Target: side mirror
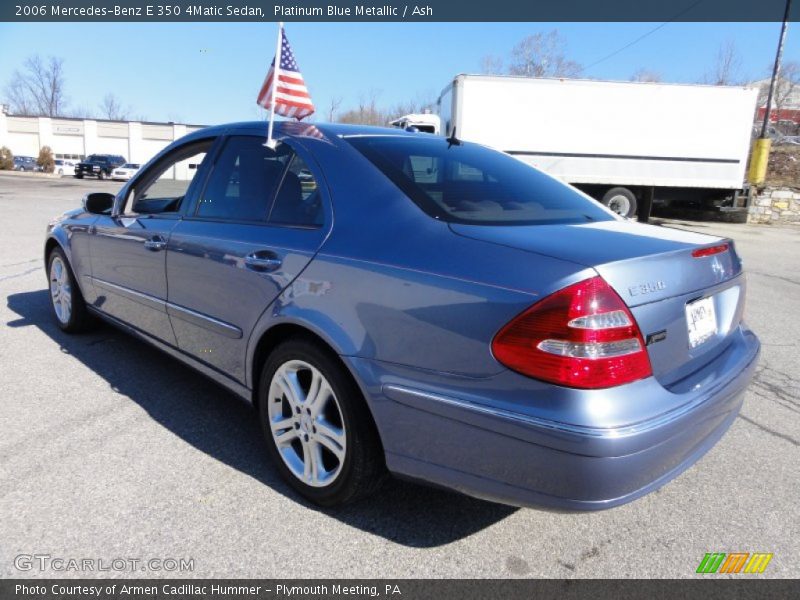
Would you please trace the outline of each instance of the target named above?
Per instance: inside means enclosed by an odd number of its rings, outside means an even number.
[[[85,195],[83,199],[83,206],[86,211],[93,214],[110,214],[116,197],[112,194],[107,192],[93,192]]]

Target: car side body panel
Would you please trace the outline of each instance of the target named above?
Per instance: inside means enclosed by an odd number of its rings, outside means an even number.
[[[54,242],[63,250],[69,262],[82,293],[88,301],[93,298],[93,288],[91,284],[91,264],[89,248],[90,238],[90,233],[98,217],[81,209],[75,209],[48,223],[46,237],[47,243]]]

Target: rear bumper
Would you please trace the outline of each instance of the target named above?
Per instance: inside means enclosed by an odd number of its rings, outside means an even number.
[[[617,389],[616,403],[646,402],[673,408],[649,418],[611,426],[596,427],[586,422],[575,424],[536,415],[536,398],[520,412],[499,401],[496,389],[490,399],[449,393],[440,386],[428,387],[393,368],[364,361],[355,365],[360,374],[372,378],[370,399],[383,438],[388,468],[396,474],[451,488],[473,496],[514,505],[540,505],[583,510],[603,509],[623,504],[655,490],[691,466],[719,440],[737,416],[747,386],[756,367],[760,346],[756,336],[742,327],[726,350],[692,377],[699,383],[685,381],[675,388],[693,391],[675,394],[651,379]],[[609,399],[607,394],[598,397],[597,408]]]

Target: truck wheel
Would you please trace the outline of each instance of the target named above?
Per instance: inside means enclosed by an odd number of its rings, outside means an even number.
[[[636,214],[637,208],[637,201],[633,192],[626,188],[622,187],[615,187],[607,191],[602,198],[601,202],[614,212],[624,217],[632,217]]]
[[[73,176],[76,178],[81,179],[83,178],[83,174],[81,173],[77,173]]]
[[[104,180],[106,177],[106,175],[104,171],[102,170],[100,170],[97,175],[98,179],[100,180]]]

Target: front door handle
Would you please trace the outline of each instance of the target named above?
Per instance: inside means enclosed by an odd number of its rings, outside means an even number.
[[[144,247],[149,250],[154,251],[160,251],[166,247],[166,241],[163,237],[159,235],[155,235],[144,242]]]
[[[246,267],[252,270],[261,272],[268,271],[273,271],[277,269],[282,265],[282,261],[275,253],[268,251],[258,251],[247,255],[244,260]]]

